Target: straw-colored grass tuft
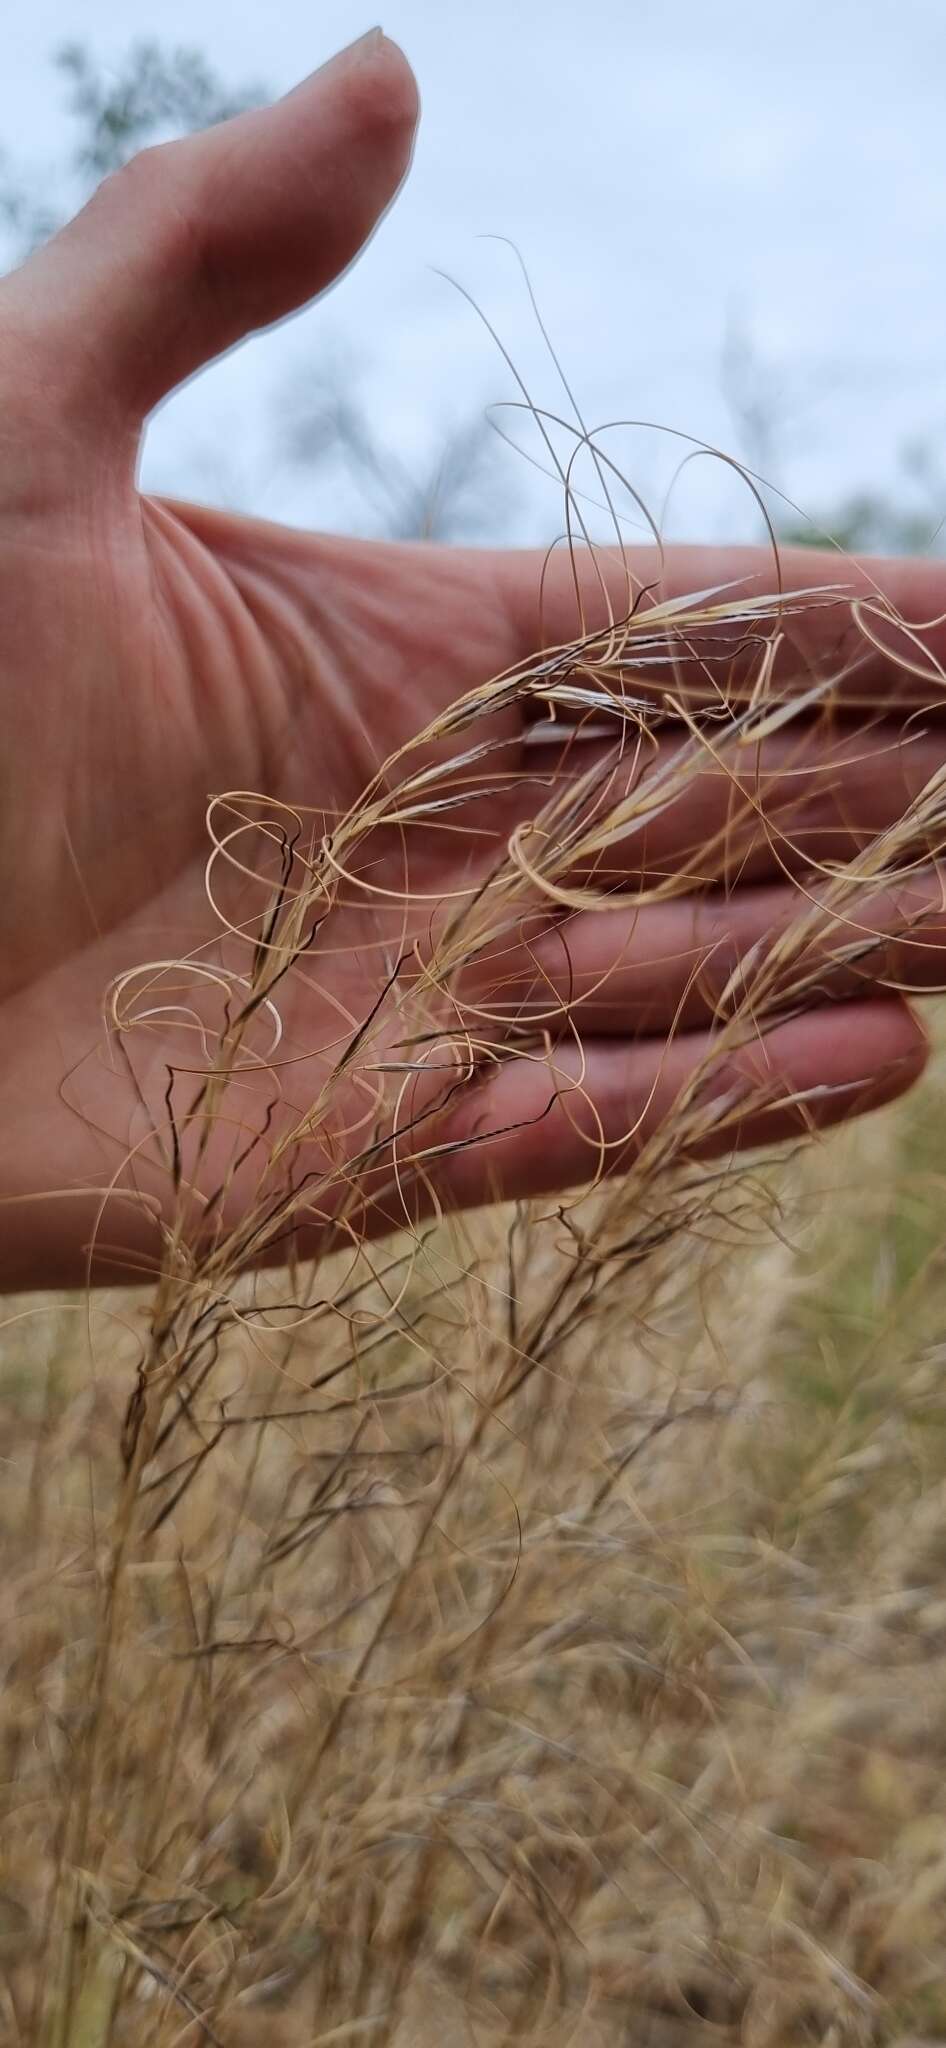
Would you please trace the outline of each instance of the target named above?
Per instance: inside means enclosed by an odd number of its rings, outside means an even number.
[[[460,2044],[737,2043],[753,2048],[945,2038],[946,1483],[936,1169],[911,1109],[817,1151],[801,1142],[818,1102],[796,1100],[800,1150],[777,1170],[765,1155],[736,1171],[726,1148],[768,1087],[741,1055],[824,994],[854,988],[885,942],[869,906],[894,900],[900,948],[921,939],[946,823],[941,776],[844,860],[810,867],[795,919],[713,981],[713,1030],[668,1103],[656,1085],[624,1129],[604,1131],[586,1075],[580,1004],[532,960],[535,932],[551,917],[567,958],[571,922],[606,899],[631,911],[732,882],[750,846],[769,836],[776,866],[792,864],[792,816],[769,817],[764,750],[778,736],[784,772],[857,696],[859,657],[883,631],[922,701],[941,686],[876,600],[852,607],[843,673],[786,670],[787,627],[838,592],[779,593],[704,592],[672,603],[611,578],[604,627],[576,613],[576,639],[473,691],[381,769],[355,809],[333,820],[241,791],[211,803],[207,945],[185,960],[130,964],[105,1005],[111,1055],[135,1076],[150,1117],[127,1179],[155,1219],[139,1263],[150,1293],[10,1313],[3,1348],[5,1654],[0,2000],[4,2038],[62,2048]],[[457,1194],[490,1192],[489,1131],[467,1105],[499,1076],[516,1125],[566,1115],[583,1137],[583,1193],[443,1218]],[[669,872],[628,879],[634,849],[709,768],[731,784],[725,827]],[[360,1007],[337,1002],[316,1063],[298,1022],[324,995],[325,963],[358,948]],[[457,858],[528,773],[538,791],[531,819],[494,834],[487,862]],[[526,769],[508,760],[511,711],[527,726]],[[450,890],[426,853],[450,834]]]

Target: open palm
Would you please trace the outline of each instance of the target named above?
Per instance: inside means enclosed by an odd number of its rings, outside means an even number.
[[[5,708],[0,827],[0,1285],[54,1284],[80,1276],[106,1188],[163,1104],[170,1061],[179,1061],[180,1016],[151,1023],[143,1065],[100,1051],[103,990],[137,964],[179,960],[208,944],[206,807],[211,792],[260,792],[330,827],[391,758],[459,696],[577,628],[572,582],[563,571],[539,594],[541,562],[534,555],[347,542],[140,496],[135,477],[141,426],[153,404],[205,361],[322,290],[355,255],[405,174],[416,116],[415,86],[400,53],[373,35],[268,111],[246,114],[203,136],[146,153],[104,186],[80,218],[0,287],[0,652]],[[793,891],[768,842],[744,831],[715,880],[740,886],[630,914],[606,907],[571,919],[566,946],[551,920],[479,967],[478,995],[495,1022],[548,988],[581,1015],[583,1088],[609,1144],[661,1113],[702,1055],[714,995],[741,956],[790,914]],[[404,938],[420,947],[435,912],[487,874],[558,775],[577,774],[575,746],[545,751],[537,774],[520,706],[490,723],[499,751],[492,790],[453,836],[433,824],[410,835],[409,880],[416,907],[405,925],[403,834],[381,833],[312,973],[299,979],[286,1010],[279,1117],[292,1123],[319,1088],[342,1035],[367,1016]],[[588,1134],[572,1110],[548,1113],[548,1074],[497,1059],[452,1100],[445,1129],[478,1142],[445,1158],[435,1197],[450,1206],[564,1186],[588,1173]],[[817,1114],[827,1120],[897,1093],[923,1065],[923,1037],[900,999],[848,1002],[843,1032],[830,1005],[778,1026],[750,1056],[774,1078],[773,1097],[823,1087]],[[892,733],[872,714],[859,744],[812,755],[803,785],[776,741],[766,756],[773,806],[791,806],[792,846],[819,860],[882,826],[943,759],[935,730],[891,768]],[[732,816],[732,783],[708,774],[628,853],[627,874],[678,867]],[[156,1193],[148,1210],[117,1199],[102,1231],[95,1275],[113,1279],[126,1258],[154,1259]],[[715,560],[682,550],[668,569],[676,590],[766,574],[752,554]],[[887,572],[892,595],[936,610],[931,571]],[[775,1107],[746,1119],[746,1142],[797,1129],[797,1111]],[[234,924],[260,914],[247,879],[225,906]],[[860,677],[881,708],[889,676],[880,657]],[[231,1213],[259,1186],[248,1172],[228,1187]],[[160,1189],[156,1164],[141,1152],[133,1185]],[[378,1199],[370,1227],[398,1220],[397,1204]],[[305,1251],[320,1241],[315,1212],[297,1236]],[[340,1114],[341,1143],[358,1121],[356,1097]],[[913,977],[930,980],[936,927]],[[247,1119],[272,1117],[262,1093]],[[809,558],[797,580],[818,580]]]

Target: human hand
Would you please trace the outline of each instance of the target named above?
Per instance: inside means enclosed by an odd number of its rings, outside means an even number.
[[[0,286],[0,653],[5,709],[0,834],[0,1286],[47,1286],[154,1269],[173,1202],[167,1161],[208,1032],[201,969],[185,1003],[162,968],[145,978],[153,1014],[142,1037],[115,1031],[101,1051],[103,992],[140,963],[213,960],[241,989],[232,934],[214,951],[205,887],[207,795],[257,791],[330,827],[402,748],[466,692],[578,629],[569,565],[556,560],[543,586],[539,555],[342,541],[139,495],[135,481],[142,422],[161,397],[211,358],[324,289],[355,255],[406,173],[416,115],[414,80],[398,50],[372,35],[270,109],[145,154],[107,182],[76,221]],[[411,1209],[549,1192],[589,1177],[598,1130],[620,1166],[704,1060],[718,995],[740,958],[767,941],[798,906],[792,871],[841,859],[894,819],[943,762],[946,743],[935,726],[900,749],[897,669],[877,653],[862,661],[846,721],[804,743],[777,733],[753,757],[745,802],[726,763],[708,769],[586,884],[600,893],[648,874],[687,876],[700,847],[717,843],[710,883],[637,908],[581,909],[566,922],[534,907],[523,942],[486,950],[473,975],[475,1005],[492,1019],[490,1059],[451,1089]],[[492,718],[491,793],[468,804],[454,837],[438,818],[374,835],[359,881],[304,959],[283,1008],[276,1097],[258,1058],[222,1092],[212,1160],[202,1137],[174,1171],[218,1229],[232,1230],[260,1199],[261,1171],[253,1137],[299,1158],[298,1127],[376,1002],[394,956],[428,944],[433,909],[477,888],[556,784],[608,759],[609,740],[565,736],[535,764],[524,697]],[[764,1091],[717,1143],[766,1143],[892,1097],[923,1067],[924,1037],[898,993],[867,991],[838,1009],[827,981],[824,999],[733,1054],[735,1068]],[[296,1204],[275,1244],[312,1252],[329,1239],[348,1155],[360,1161],[377,1100],[348,1060],[326,1128],[305,1127],[307,1176],[327,1146],[336,1165],[310,1206]],[[774,581],[768,557],[687,549],[668,556],[660,595],[740,581],[757,593]],[[809,676],[823,657],[845,666],[849,615],[827,605],[794,622],[782,653]],[[905,955],[877,947],[864,974],[923,985],[938,976],[935,880],[920,878],[925,943]],[[528,1009],[547,1017],[549,990],[570,1020],[551,1097],[547,1064],[502,1058]],[[861,576],[909,614],[941,611],[946,574],[926,565],[874,565]],[[358,1169],[368,1231],[404,1218],[404,1186],[373,1137],[372,1176]],[[836,564],[804,553],[783,567],[789,585],[837,581]],[[258,937],[264,912],[251,884],[226,901],[231,923]],[[592,624],[605,624],[605,603],[589,561],[580,572]],[[394,1024],[372,1046],[371,1073],[397,1062]],[[755,794],[761,785],[783,841],[759,830]],[[620,611],[626,569],[616,554],[604,573]],[[869,910],[880,933],[898,924],[887,896]],[[560,1084],[579,1075],[593,1130]],[[274,1247],[248,1236],[247,1262]],[[682,743],[664,731],[661,759]]]

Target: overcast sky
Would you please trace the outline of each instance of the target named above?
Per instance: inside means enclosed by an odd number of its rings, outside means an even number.
[[[510,236],[523,254],[545,320],[590,421],[644,417],[743,453],[720,387],[726,331],[748,334],[778,403],[771,478],[814,513],[849,489],[893,478],[901,444],[921,436],[946,451],[946,0],[794,0],[786,10],[742,0],[389,0],[381,20],[415,64],[425,108],[410,182],[356,270],[313,311],[240,351],[172,401],[151,430],[145,476],[158,485],[221,495],[272,515],[339,523],[351,508],[274,463],[271,447],[280,394],[331,366],[355,382],[377,432],[412,462],[437,443],[450,423],[510,393],[509,374],[473,310],[435,271],[444,268],[473,292],[542,404],[562,402],[512,252],[487,236]],[[13,156],[40,172],[67,144],[61,86],[47,59],[64,37],[81,37],[100,60],[117,61],[134,33],[201,47],[228,86],[257,81],[279,92],[372,22],[360,0],[277,0],[237,10],[230,0],[166,0],[134,16],[115,0],[33,0],[4,31],[0,139]],[[747,531],[752,506],[717,466],[699,462],[683,476],[670,518],[674,531]],[[497,485],[496,524],[526,538],[552,534],[559,523],[559,497],[520,458],[508,457]],[[615,439],[614,453],[658,504],[681,445],[644,433]]]

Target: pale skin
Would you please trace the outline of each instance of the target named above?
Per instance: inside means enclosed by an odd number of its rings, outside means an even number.
[[[334,813],[354,802],[380,763],[463,692],[576,628],[574,593],[565,562],[549,578],[540,614],[541,555],[344,541],[139,495],[135,471],[143,421],[166,392],[222,351],[312,299],[355,257],[408,170],[417,111],[416,87],[402,53],[377,35],[326,67],[276,106],[143,156],[106,184],[76,221],[0,286],[0,654],[4,715],[0,801],[0,1287],[25,1288],[83,1282],[102,1189],[139,1129],[126,1075],[94,1064],[77,1099],[62,1088],[100,1034],[103,990],[136,961],[183,955],[207,938],[205,809],[210,791],[257,790]],[[622,925],[620,912],[583,913],[568,937],[571,985],[596,987],[582,1008],[587,1090],[612,1137],[665,1110],[705,1048],[706,990],[691,986],[694,949],[707,940],[727,965],[792,913],[793,885],[762,843],[710,908],[684,898]],[[899,992],[869,986],[842,1007],[831,1001],[773,1029],[744,1059],[769,1078],[772,1098],[822,1087],[816,1118],[829,1122],[890,1099],[913,1083],[925,1063],[925,1035]],[[810,793],[791,780],[794,823],[816,858],[885,823],[946,755],[933,721],[902,769],[893,753],[902,677],[878,655],[858,679],[874,705],[862,744],[811,759]],[[567,1188],[587,1175],[588,1154],[571,1116],[556,1111],[529,1124],[529,1077],[514,1063],[466,1092],[450,1134],[505,1132],[444,1164],[436,1195],[446,1208]],[[353,938],[320,969],[325,993],[293,996],[292,1041],[296,1049],[325,1044],[327,1014],[361,1016],[375,999],[378,964]],[[739,577],[755,588],[771,585],[771,561],[746,551],[674,551],[663,588],[684,591]],[[926,564],[872,564],[861,573],[915,619],[946,610],[946,571]],[[446,895],[470,878],[470,841],[413,838],[411,881]],[[727,799],[725,782],[702,787],[691,815],[669,820],[647,857],[680,862]],[[523,731],[510,716],[508,817],[491,805],[479,856],[487,866],[503,831],[528,815],[536,796],[515,774]],[[896,974],[921,988],[940,978],[944,918]],[[797,1106],[747,1115],[741,1143],[787,1139],[800,1129]],[[838,640],[838,619],[823,611],[797,629],[810,659]],[[838,579],[838,564],[803,555],[782,565],[788,584]],[[155,1247],[124,1209],[104,1231],[110,1246]],[[106,1256],[90,1277],[115,1281],[121,1268]],[[310,1221],[298,1248],[317,1252],[320,1227]],[[890,980],[890,958],[878,952],[876,981]],[[297,1104],[306,1093],[304,1066],[293,1079]]]

